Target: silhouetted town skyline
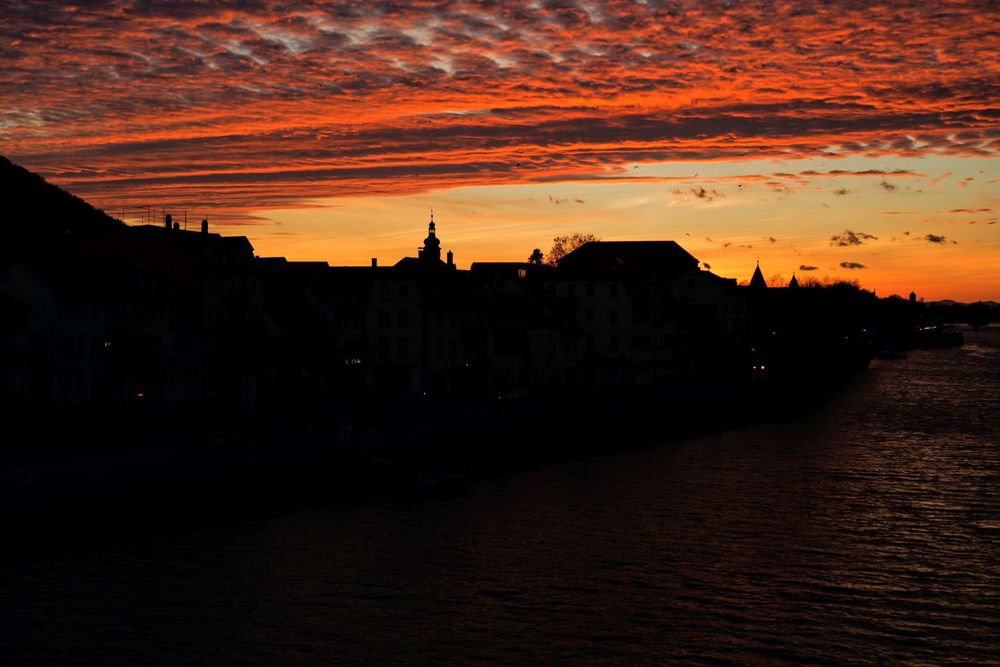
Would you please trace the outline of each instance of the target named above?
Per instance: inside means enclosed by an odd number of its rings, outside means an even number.
[[[9,170],[6,179],[15,216],[6,221],[1,285],[6,356],[3,399],[8,414],[21,419],[57,410],[80,419],[111,418],[121,409],[173,413],[249,414],[275,412],[359,392],[390,396],[549,396],[686,381],[696,377],[814,380],[865,364],[877,337],[905,337],[918,317],[920,304],[895,298],[882,300],[850,283],[822,288],[768,287],[758,262],[746,287],[700,267],[699,261],[674,241],[589,241],[548,266],[536,251],[528,261],[473,262],[468,270],[457,269],[451,249],[444,254],[433,216],[417,253],[391,265],[341,266],[257,256],[247,237],[215,234],[203,219],[198,230],[187,231],[167,213],[159,225],[126,226],[32,175]]]

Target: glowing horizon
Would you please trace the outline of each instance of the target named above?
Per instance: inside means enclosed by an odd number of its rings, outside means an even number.
[[[102,208],[153,204],[208,216],[216,230],[249,235],[259,254],[363,265],[374,255],[386,264],[414,253],[433,205],[445,244],[456,251],[460,265],[487,260],[520,260],[558,234],[589,231],[607,239],[673,239],[721,275],[747,279],[758,256],[766,275],[813,275],[855,279],[882,295],[914,291],[929,299],[1000,300],[1000,234],[997,223],[1000,53],[996,3],[951,0],[924,7],[903,3],[804,3],[512,2],[488,9],[474,3],[357,4],[250,2],[234,6],[166,2],[153,7],[117,0],[97,6],[9,7],[0,30],[5,66],[0,73],[0,153]]]

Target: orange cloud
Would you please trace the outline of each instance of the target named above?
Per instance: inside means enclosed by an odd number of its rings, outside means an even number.
[[[710,2],[678,6],[616,1],[553,5],[514,1],[486,10],[473,2],[388,4],[300,2],[290,6],[262,0],[221,7],[216,3],[162,2],[138,8],[127,0],[79,5],[17,3],[7,7],[0,31],[1,142],[7,155],[102,206],[154,203],[196,208],[238,220],[249,210],[308,205],[309,200],[327,196],[396,194],[457,186],[621,177],[632,163],[858,155],[997,155],[1000,47],[991,28],[1000,21],[998,4],[974,1],[841,3],[748,1],[729,7]],[[800,176],[877,175],[831,171]]]

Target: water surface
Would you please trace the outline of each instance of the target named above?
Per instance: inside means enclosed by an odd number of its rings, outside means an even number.
[[[968,334],[964,349],[910,353],[908,360],[877,363],[816,413],[797,419],[531,470],[475,484],[468,496],[442,502],[362,503],[192,522],[69,544],[0,561],[0,653],[5,664],[259,663],[264,664],[393,663],[886,663],[996,663],[1000,658],[1000,329]]]

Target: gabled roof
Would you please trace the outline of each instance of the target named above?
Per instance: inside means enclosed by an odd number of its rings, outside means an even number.
[[[763,276],[758,263],[753,274],[751,279],[749,283],[749,287],[754,288],[766,288],[767,286],[766,282]]]
[[[491,284],[498,284],[504,281],[518,278],[529,275],[536,276],[542,271],[550,268],[523,262],[473,262],[470,267],[469,272],[479,280]]]
[[[490,273],[497,272],[516,275],[517,269],[527,268],[534,265],[526,262],[473,262],[470,267],[470,271],[474,273]]]
[[[583,273],[598,276],[605,276],[609,274],[636,274],[655,275],[663,279],[670,279],[698,267],[699,261],[673,241],[597,241],[585,243],[558,261],[560,271],[566,273]]]
[[[712,283],[726,287],[733,287],[737,286],[737,279],[719,276],[707,270],[699,270],[697,274]]]

